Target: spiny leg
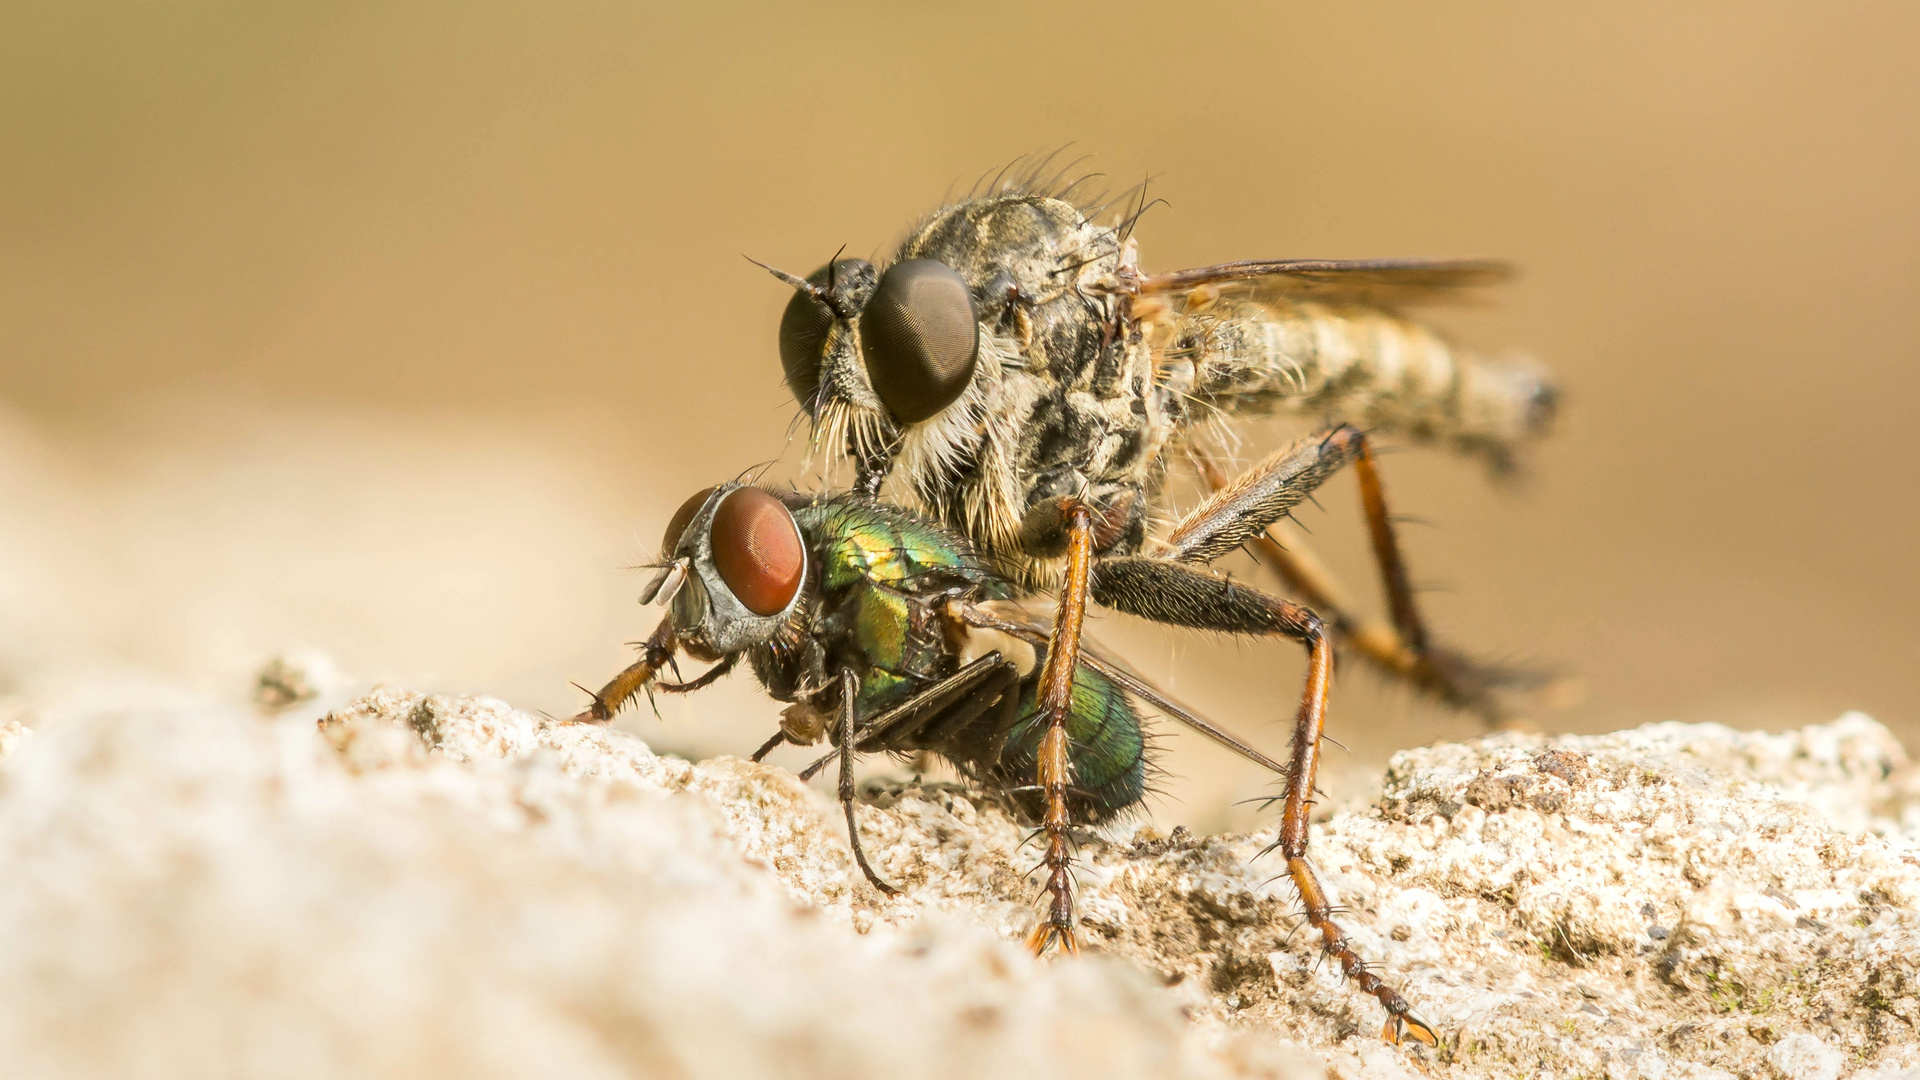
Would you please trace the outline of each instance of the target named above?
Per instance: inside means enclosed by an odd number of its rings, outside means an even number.
[[[1046,799],[1042,830],[1048,841],[1043,863],[1047,869],[1048,911],[1027,937],[1026,944],[1037,955],[1057,941],[1069,953],[1078,951],[1074,931],[1067,795],[1071,782],[1067,723],[1071,714],[1073,682],[1079,659],[1081,634],[1093,563],[1093,520],[1088,507],[1076,499],[1066,499],[1059,508],[1067,536],[1067,566],[1060,594],[1054,629],[1037,694],[1037,721],[1047,726],[1037,752],[1036,780]]]
[[[628,702],[651,683],[659,671],[671,661],[677,647],[670,618],[665,618],[641,647],[641,657],[616,676],[594,695],[589,707],[571,718],[571,722],[606,723]]]
[[[1330,571],[1291,530],[1283,531],[1284,518],[1273,523],[1253,540],[1259,559],[1273,569],[1292,593],[1322,616],[1337,632],[1350,634],[1363,625],[1361,618],[1351,614],[1345,592],[1334,579]],[[1198,446],[1189,446],[1186,452],[1210,495],[1221,491],[1229,485],[1230,479],[1210,452]],[[1398,636],[1390,627],[1382,625],[1378,630],[1387,635],[1396,651],[1401,647]]]
[[[1285,775],[1285,768],[1239,738],[1177,702],[1118,659],[1104,654],[1083,636],[1081,651],[1081,664],[1105,676],[1130,695],[1147,703],[1163,715],[1185,725],[1228,750],[1279,775]],[[1034,624],[1014,621],[971,602],[952,601],[947,610],[965,625],[997,630],[1038,647],[1044,647],[1051,636]],[[993,747],[988,757],[996,759],[1004,740],[1003,736]]]
[[[1206,453],[1196,448],[1190,452],[1204,481],[1216,495],[1266,473],[1296,478],[1312,472],[1302,466],[1326,457],[1332,449],[1342,463],[1351,461],[1358,480],[1372,548],[1392,614],[1393,625],[1354,616],[1328,571],[1296,535],[1283,543],[1272,535],[1278,516],[1249,537],[1256,556],[1331,624],[1342,641],[1373,664],[1454,706],[1479,713],[1489,724],[1501,724],[1509,716],[1493,692],[1498,684],[1523,681],[1514,674],[1479,666],[1453,652],[1432,645],[1416,603],[1369,440],[1355,427],[1344,425],[1286,447],[1238,478],[1229,480]],[[1205,505],[1189,518],[1207,513]],[[1299,492],[1302,500],[1311,488]]]
[[[1334,661],[1324,622],[1309,609],[1176,562],[1150,557],[1103,559],[1093,567],[1091,594],[1102,605],[1160,622],[1228,633],[1289,637],[1306,645],[1310,666],[1295,721],[1292,752],[1286,775],[1284,807],[1278,844],[1287,862],[1288,872],[1302,899],[1307,923],[1321,934],[1327,952],[1339,962],[1344,976],[1383,1005],[1389,1014],[1382,1038],[1397,1044],[1404,1033],[1433,1046],[1437,1041],[1431,1027],[1413,1015],[1404,999],[1368,969],[1337,923],[1307,854],[1308,828]]]
[[[765,742],[750,756],[749,760],[755,763],[760,763],[773,750],[789,740],[785,730],[779,730]]]
[[[723,657],[720,661],[704,672],[692,679],[682,682],[666,682],[656,681],[652,684],[654,689],[671,694],[685,694],[695,692],[713,684],[732,671],[739,661],[741,654],[735,653]]]
[[[1477,712],[1489,726],[1511,726],[1515,720],[1495,691],[1537,688],[1550,680],[1544,672],[1484,664],[1431,641],[1410,584],[1370,439],[1359,434],[1359,453],[1354,464],[1375,558],[1389,602],[1394,627],[1411,656],[1409,679],[1455,707]]]
[[[1358,448],[1354,466],[1375,559],[1388,600],[1394,626],[1408,648],[1424,655],[1429,645],[1426,626],[1416,604],[1374,456],[1370,440],[1356,428],[1346,427],[1335,434],[1349,433]]]
[[[899,895],[899,891],[877,875],[867,861],[859,836],[855,807],[856,792],[853,773],[856,707],[860,684],[859,678],[850,668],[841,671],[841,689],[842,693],[840,733],[841,750],[838,783],[838,795],[846,817],[849,839],[854,859],[868,882],[885,895]]]

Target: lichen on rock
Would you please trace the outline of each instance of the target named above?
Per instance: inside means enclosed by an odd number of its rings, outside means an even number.
[[[381,689],[312,720],[186,703],[33,710],[33,738],[8,737],[0,777],[0,1038],[17,1075],[524,1076],[1284,1076],[1514,1076],[1883,1078],[1920,1065],[1915,955],[1920,955],[1920,810],[1912,766],[1884,728],[1859,715],[1777,736],[1673,723],[1593,738],[1503,735],[1398,754],[1374,803],[1330,814],[1313,827],[1312,852],[1360,949],[1447,1038],[1437,1051],[1380,1043],[1380,1007],[1349,990],[1294,929],[1295,901],[1261,833],[1200,837],[1132,821],[1081,837],[1079,903],[1086,954],[1034,961],[1016,943],[1035,917],[1029,830],[998,800],[950,783],[870,784],[858,815],[869,857],[905,895],[882,897],[853,868],[837,808],[786,770],[724,757],[698,763],[656,755],[629,733],[529,716],[497,701]]]

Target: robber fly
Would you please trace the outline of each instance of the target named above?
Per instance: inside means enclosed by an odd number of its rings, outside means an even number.
[[[1442,444],[1502,466],[1551,419],[1554,389],[1535,369],[1478,361],[1397,311],[1506,278],[1504,265],[1477,260],[1251,261],[1150,275],[1140,268],[1130,229],[1139,212],[1114,225],[1071,200],[1074,186],[1021,179],[934,211],[880,264],[838,257],[805,278],[767,267],[795,290],[778,330],[783,373],[822,445],[851,459],[854,491],[877,496],[891,477],[895,496],[962,533],[1022,595],[1052,589],[1059,596],[1034,719],[1050,731],[1039,747],[1041,776],[1070,773],[1071,686],[1088,601],[1171,625],[1296,640],[1308,651],[1308,683],[1294,721],[1288,804],[1279,842],[1310,922],[1336,952],[1346,948],[1306,854],[1306,813],[1323,727],[1336,633],[1377,663],[1451,702],[1497,718],[1496,672],[1470,664],[1430,643],[1414,599],[1367,432],[1384,432]],[[1394,626],[1369,628],[1336,605],[1328,582],[1266,534],[1332,473],[1353,465]],[[1188,446],[1197,426],[1233,414],[1277,412],[1340,420],[1230,479],[1200,456],[1212,494],[1150,544],[1147,530],[1168,471],[1169,447]],[[1210,573],[1204,564],[1252,544],[1313,607],[1269,595]],[[1058,910],[1064,910],[1068,852],[1050,844],[1047,857]],[[1363,990],[1379,986],[1363,967],[1347,967]]]
[[[868,881],[887,894],[895,891],[868,863],[859,839],[852,765],[855,753],[931,751],[980,784],[1002,792],[1039,824],[1047,843],[1049,909],[1027,940],[1036,953],[1055,942],[1074,950],[1068,835],[1070,827],[1103,822],[1138,808],[1147,790],[1148,747],[1136,701],[1184,723],[1288,779],[1280,847],[1309,901],[1308,916],[1349,978],[1388,1009],[1385,1037],[1434,1043],[1433,1031],[1363,963],[1337,925],[1306,864],[1306,817],[1315,769],[1311,752],[1283,766],[1165,697],[1121,663],[1080,642],[1072,666],[1050,661],[1049,629],[1011,602],[1017,590],[958,535],[906,510],[854,492],[813,498],[732,483],[700,491],[684,503],[666,528],[659,573],[641,599],[666,603],[670,613],[643,646],[640,658],[603,688],[576,721],[604,722],[642,691],[686,692],[706,686],[745,660],[772,698],[789,703],[777,733],[753,756],[756,761],[782,743],[815,744],[824,739],[836,748],[800,774],[807,779],[838,757],[838,787],[855,861]],[[695,679],[670,684],[657,678],[680,651],[715,665]],[[1323,714],[1327,688],[1324,650],[1309,677],[1303,711]]]
[[[1508,277],[1505,265],[1481,260],[1265,260],[1153,274],[1141,270],[1131,230],[1138,211],[1111,225],[1072,199],[1074,186],[1021,178],[934,211],[881,264],[838,258],[805,278],[767,268],[795,289],[779,327],[779,347],[786,381],[814,428],[816,444],[852,460],[855,490],[876,494],[893,477],[892,495],[959,530],[1025,590],[1057,589],[1073,575],[1064,557],[1064,507],[1075,502],[1089,509],[1094,558],[1149,551],[1148,533],[1174,446],[1186,448],[1215,492],[1258,480],[1286,451],[1235,480],[1224,477],[1192,437],[1203,424],[1234,415],[1280,413],[1352,423],[1364,430],[1444,445],[1504,469],[1553,416],[1555,389],[1533,366],[1484,362],[1397,313],[1406,306],[1448,300]],[[1496,689],[1505,675],[1431,644],[1408,584],[1373,456],[1363,437],[1355,461],[1373,545],[1389,600],[1392,629],[1350,616],[1324,572],[1293,542],[1286,548],[1257,530],[1255,550],[1363,656],[1458,707],[1501,719]]]

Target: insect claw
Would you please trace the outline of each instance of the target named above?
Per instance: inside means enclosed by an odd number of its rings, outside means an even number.
[[[1030,931],[1025,939],[1026,946],[1033,955],[1040,956],[1057,941],[1064,953],[1075,956],[1079,951],[1077,939],[1070,927],[1060,927],[1049,921],[1043,920]]]
[[[598,695],[576,682],[569,683],[589,696],[591,704],[579,713],[569,718],[567,722],[574,723],[588,723],[597,724],[604,723],[611,717],[603,717],[598,715],[598,711],[605,711]]]
[[[1431,1026],[1411,1012],[1390,1013],[1382,1032],[1382,1039],[1391,1045],[1400,1045],[1405,1037],[1409,1037],[1430,1047],[1437,1047],[1439,1043],[1438,1035]]]
[[[1036,924],[1034,928],[1026,935],[1024,942],[1029,952],[1036,956],[1043,954],[1050,942],[1052,928],[1049,923],[1043,921]]]

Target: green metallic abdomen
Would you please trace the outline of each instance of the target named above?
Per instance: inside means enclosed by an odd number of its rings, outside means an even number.
[[[1141,718],[1122,690],[1099,672],[1083,665],[1076,670],[1071,711],[1067,725],[1072,778],[1068,805],[1074,820],[1089,823],[1104,821],[1140,803],[1146,792],[1145,743]],[[1046,730],[1038,721],[1035,697],[1038,679],[1033,677],[1022,684],[1020,714],[992,774],[1009,788],[1032,787],[1037,775],[1037,749]],[[1021,806],[1037,816],[1042,804],[1039,792],[1027,790],[1016,797]]]
[[[956,667],[925,599],[958,588],[975,598],[1001,598],[1008,587],[993,577],[962,540],[938,526],[891,505],[863,498],[836,498],[801,507],[794,514],[819,564],[823,638],[833,643],[828,665],[849,667],[862,677],[857,713],[868,718],[906,700],[930,682],[951,673]]]

